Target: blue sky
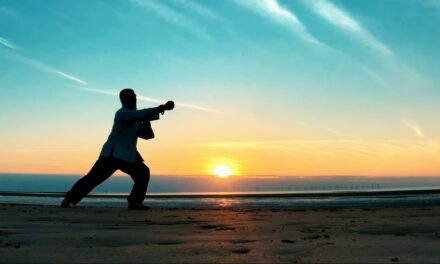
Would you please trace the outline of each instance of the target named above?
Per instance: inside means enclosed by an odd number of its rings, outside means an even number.
[[[0,0],[0,121],[6,127],[0,131],[0,147],[6,157],[14,153],[14,159],[31,159],[25,151],[60,151],[73,149],[95,153],[107,136],[114,110],[118,108],[117,98],[105,93],[114,93],[125,87],[132,87],[142,96],[162,100],[172,99],[181,104],[157,129],[163,135],[167,148],[177,156],[189,145],[204,142],[251,142],[309,140],[429,140],[431,148],[436,148],[440,127],[437,120],[439,92],[440,56],[440,1],[416,0],[363,1],[247,0],[169,0],[165,1],[133,0],[129,1],[115,0],[96,1],[76,0],[14,1]],[[0,163],[0,170],[10,171],[12,167],[26,164],[8,162]],[[146,107],[156,105],[156,101],[147,99],[139,104]]]

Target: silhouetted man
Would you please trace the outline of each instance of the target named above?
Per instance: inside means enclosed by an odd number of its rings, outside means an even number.
[[[151,128],[150,121],[158,120],[160,113],[164,114],[165,110],[172,110],[175,102],[171,101],[157,107],[137,110],[136,101],[136,95],[132,89],[123,89],[119,95],[123,107],[115,113],[114,123],[110,134],[101,151],[99,158],[94,165],[88,174],[81,178],[75,183],[70,191],[66,193],[65,199],[61,202],[61,207],[66,208],[74,207],[78,202],[98,185],[110,177],[118,169],[130,175],[134,182],[132,190],[127,199],[129,209],[149,209],[149,207],[142,204],[147,190],[150,176],[150,170],[143,162],[143,160],[136,148],[137,138],[140,137],[147,139],[153,138],[154,134]]]

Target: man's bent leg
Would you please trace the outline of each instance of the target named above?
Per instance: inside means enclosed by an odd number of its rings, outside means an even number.
[[[131,192],[127,199],[128,199],[129,204],[141,204],[145,197],[147,190],[150,177],[150,171],[148,167],[141,161],[137,161],[136,163],[125,163],[118,168],[129,175],[130,175],[134,182],[134,184]]]
[[[85,196],[97,186],[108,178],[116,171],[117,167],[112,158],[100,157],[99,158],[94,165],[88,174],[83,177],[76,182],[73,186],[70,191],[66,193],[65,200],[72,204],[76,204]]]

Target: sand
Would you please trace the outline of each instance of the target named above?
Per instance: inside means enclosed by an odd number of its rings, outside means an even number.
[[[81,207],[73,209],[63,209],[52,206],[20,205],[0,204],[0,262],[76,262],[87,262],[91,263],[104,262],[155,262],[203,263],[212,262],[235,263],[239,262],[258,263],[314,263],[318,262],[377,263],[440,262],[440,207],[394,208],[375,209],[371,208],[347,209],[293,210],[228,210],[154,209],[147,211],[130,211],[123,208],[109,208]]]

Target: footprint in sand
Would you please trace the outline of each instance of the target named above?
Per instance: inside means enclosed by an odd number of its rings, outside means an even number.
[[[248,248],[239,248],[231,250],[231,253],[238,254],[246,254],[250,252],[251,250]]]
[[[186,243],[184,241],[172,240],[162,240],[164,241],[160,241],[155,244],[160,245],[177,245]]]
[[[238,244],[251,243],[255,242],[258,240],[254,240],[238,239],[233,239],[235,240],[230,240],[229,242],[234,244]]]
[[[200,225],[199,228],[202,229],[213,229],[217,231],[236,230],[236,229],[237,228],[224,225],[219,224],[217,225],[213,224],[210,224],[206,225]]]

